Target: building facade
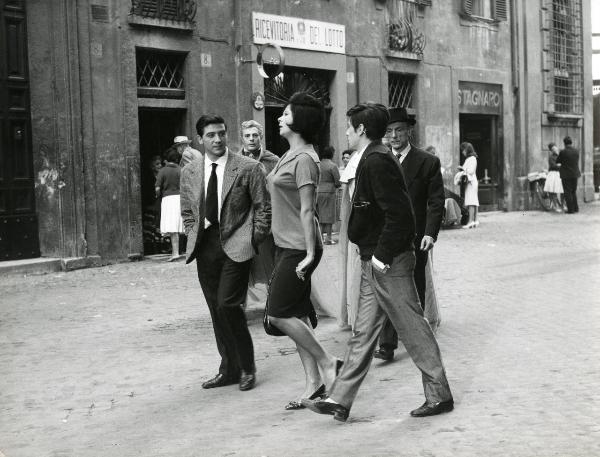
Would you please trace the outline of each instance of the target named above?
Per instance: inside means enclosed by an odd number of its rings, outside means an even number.
[[[441,160],[445,184],[454,189],[452,178],[461,162],[459,143],[472,141],[479,155],[480,198],[483,210],[520,210],[532,207],[524,177],[530,172],[546,168],[545,145],[569,133],[582,153],[582,199],[592,199],[592,101],[589,39],[589,0],[455,0],[448,2],[433,0],[128,0],[0,0],[2,26],[9,39],[2,52],[2,133],[2,155],[0,260],[40,256],[85,258],[96,255],[104,263],[151,254],[157,249],[146,237],[145,214],[153,202],[152,158],[165,152],[175,135],[195,136],[194,122],[202,113],[220,113],[228,122],[230,149],[240,148],[238,127],[243,120],[255,119],[265,125],[267,147],[280,155],[286,148],[278,136],[277,121],[289,96],[297,90],[309,90],[324,101],[329,118],[319,146],[331,144],[339,155],[345,148],[346,109],[359,101],[369,100],[407,108],[417,121],[413,141],[421,147],[434,146]],[[273,79],[264,79],[255,60],[267,42],[280,45],[285,60],[282,73]],[[265,68],[277,64],[277,57],[264,60]]]

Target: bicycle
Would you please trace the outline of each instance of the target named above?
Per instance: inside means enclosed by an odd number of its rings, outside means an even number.
[[[549,193],[544,191],[544,187],[547,175],[546,172],[530,172],[527,176],[529,182],[530,192],[530,200],[536,199],[541,207],[545,211],[549,211],[552,205],[552,201]]]

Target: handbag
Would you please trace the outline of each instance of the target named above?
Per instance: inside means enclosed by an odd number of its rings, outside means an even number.
[[[268,314],[269,302],[269,298],[267,298],[264,311],[263,320],[263,327],[266,333],[267,334],[273,336],[286,336],[286,334],[270,322]],[[313,329],[317,327],[318,323],[318,317],[314,308],[311,301],[311,309],[308,314],[309,320]]]

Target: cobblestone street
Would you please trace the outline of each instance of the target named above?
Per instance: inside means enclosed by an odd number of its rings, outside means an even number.
[[[374,361],[346,424],[305,411],[285,412],[284,405],[303,391],[303,371],[291,340],[264,335],[261,309],[248,309],[257,360],[258,385],[251,392],[241,392],[234,386],[204,391],[199,384],[216,373],[218,362],[210,319],[192,266],[155,260],[37,276],[5,276],[0,278],[0,454],[9,457],[168,456],[415,456],[592,457],[600,453],[600,203],[582,204],[580,214],[567,215],[538,212],[483,213],[477,230],[443,230],[435,249],[434,266],[443,322],[437,334],[457,407],[452,413],[425,419],[410,418],[409,411],[424,402],[419,372],[405,353],[397,352],[393,363]],[[331,352],[342,357],[349,332],[339,330],[334,318],[322,318],[316,333]]]

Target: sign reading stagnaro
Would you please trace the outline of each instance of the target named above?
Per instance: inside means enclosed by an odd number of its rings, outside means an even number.
[[[252,12],[253,38],[255,44],[275,43],[283,47],[345,54],[345,26],[343,25],[290,17],[281,16]]]
[[[467,82],[459,81],[458,99],[459,111],[463,113],[501,114],[502,114],[502,104],[503,98],[501,85],[472,82]]]

